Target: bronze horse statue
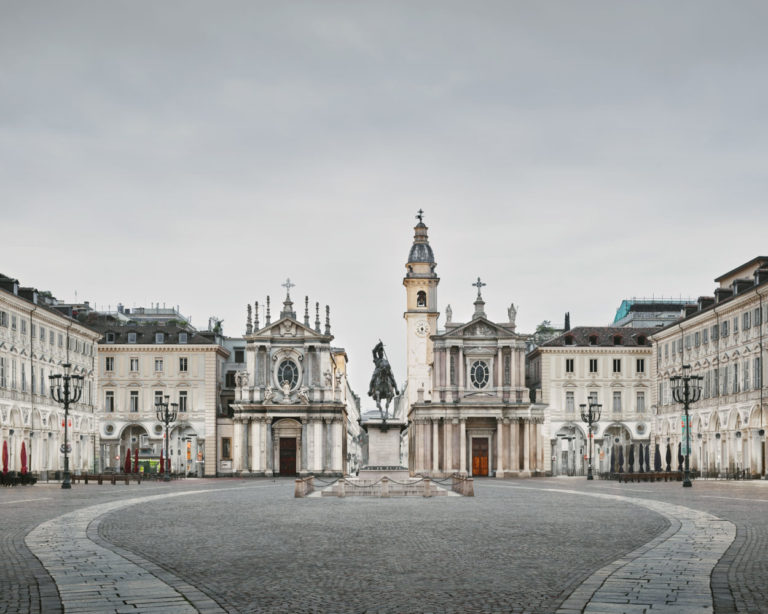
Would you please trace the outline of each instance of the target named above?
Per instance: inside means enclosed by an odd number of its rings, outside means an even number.
[[[385,355],[383,343],[380,340],[373,350],[373,361],[376,366],[370,382],[368,395],[376,401],[376,405],[381,415],[382,420],[385,422],[389,416],[388,410],[391,402],[395,395],[399,394],[395,380],[388,361]],[[381,401],[386,400],[384,408],[382,410]]]

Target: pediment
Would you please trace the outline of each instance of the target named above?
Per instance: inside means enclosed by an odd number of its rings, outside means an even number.
[[[479,317],[465,324],[443,334],[441,337],[448,338],[462,338],[466,337],[487,338],[496,338],[500,337],[507,338],[515,336],[512,331],[496,324],[483,317]]]
[[[287,339],[295,338],[298,339],[314,339],[327,341],[333,338],[329,336],[320,333],[290,317],[284,317],[257,331],[250,335],[244,336],[247,340],[279,337]]]

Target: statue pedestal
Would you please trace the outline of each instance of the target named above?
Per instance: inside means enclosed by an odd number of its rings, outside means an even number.
[[[378,417],[374,418],[367,416],[361,424],[368,436],[367,451],[367,464],[361,468],[359,475],[360,479],[378,479],[384,476],[394,479],[404,479],[408,477],[408,468],[401,464],[401,434],[408,424],[400,420],[390,419],[385,421]]]

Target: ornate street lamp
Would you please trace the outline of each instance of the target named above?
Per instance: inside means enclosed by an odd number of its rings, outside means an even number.
[[[599,422],[600,418],[602,405],[600,404],[594,403],[590,400],[589,404],[580,404],[581,417],[584,422],[588,424],[588,447],[589,459],[587,480],[593,480],[593,458],[592,454],[593,438],[593,431],[592,426],[594,422]]]
[[[682,375],[669,377],[674,401],[678,403],[683,403],[684,407],[685,417],[684,427],[686,440],[685,459],[683,487],[691,487],[689,459],[690,455],[690,430],[689,405],[698,401],[701,396],[701,391],[703,376],[691,375],[691,369],[690,365],[682,365]]]
[[[71,484],[69,468],[69,458],[68,429],[69,424],[68,415],[70,405],[78,402],[82,395],[82,390],[84,377],[79,375],[70,375],[69,371],[71,367],[71,363],[66,363],[62,365],[65,374],[49,375],[50,385],[50,394],[52,399],[58,403],[63,404],[65,413],[64,422],[64,443],[62,447],[64,454],[64,475],[61,487],[63,489],[71,489]]]
[[[157,420],[165,424],[165,468],[163,480],[170,481],[169,431],[169,424],[177,420],[178,412],[178,403],[169,404],[169,396],[165,395],[164,400],[157,400],[155,404]]]

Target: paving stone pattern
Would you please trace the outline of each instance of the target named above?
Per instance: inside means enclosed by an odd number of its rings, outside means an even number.
[[[550,612],[594,570],[647,542],[670,525],[664,516],[633,504],[616,500],[592,500],[567,493],[518,492],[486,487],[476,498],[352,499],[295,499],[289,482],[277,482],[272,488],[234,490],[214,499],[211,495],[173,500],[161,499],[104,516],[98,529],[103,539],[158,563],[216,598],[225,607],[245,612]]]

